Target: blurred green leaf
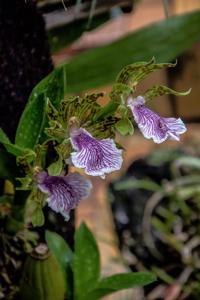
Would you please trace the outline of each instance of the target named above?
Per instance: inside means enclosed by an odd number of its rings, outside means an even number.
[[[115,189],[120,191],[121,190],[138,189],[143,189],[153,191],[159,191],[163,188],[160,185],[149,179],[139,179],[131,178],[133,179],[128,179],[123,181],[114,183]]]
[[[74,267],[74,274],[75,296],[76,300],[84,299],[88,292],[92,290],[97,282],[99,278],[100,274],[100,262],[99,251],[96,242],[92,233],[85,224],[81,224],[75,235],[75,244]]]
[[[199,171],[200,167],[200,159],[195,157],[189,156],[186,156],[182,157],[174,161],[173,166],[175,168],[185,167],[189,167],[194,169],[198,169]]]
[[[155,150],[151,153],[150,154],[147,158],[147,160],[149,164],[154,166],[158,166],[162,165],[167,162],[171,162],[176,159],[180,157],[180,151],[178,151],[174,149],[163,149],[161,150]]]
[[[110,276],[111,277],[104,278],[100,280],[96,287],[94,291],[85,296],[84,300],[95,300],[100,298],[104,296],[115,292],[120,290],[138,287],[142,287],[155,281],[156,279],[155,275],[149,272],[138,272],[136,273],[122,273]]]
[[[181,252],[183,248],[183,244],[179,239],[178,241],[177,237],[170,232],[169,228],[167,228],[167,225],[158,218],[156,217],[152,217],[151,222],[154,228],[161,234],[162,234],[162,241],[166,244],[170,246],[176,250],[177,252],[181,253]]]
[[[172,284],[173,283],[175,279],[168,274],[162,269],[155,266],[154,267],[153,265],[152,270],[157,276],[158,277],[166,283],[168,284]]]
[[[199,40],[200,34],[199,28],[200,18],[200,12],[195,12],[177,16],[176,16],[149,26],[130,34],[124,38],[109,45],[92,50],[90,50],[72,59],[65,67],[67,69],[68,79],[68,92],[78,92],[92,88],[94,88],[113,82],[117,74],[124,66],[134,62],[147,60],[148,61],[154,56],[157,62],[170,61],[174,59],[179,55],[192,46],[195,42]]]
[[[199,182],[198,184],[192,185],[188,187],[186,187],[182,186],[181,188],[177,190],[177,195],[180,199],[185,201],[186,200],[197,195],[200,195],[200,189]]]

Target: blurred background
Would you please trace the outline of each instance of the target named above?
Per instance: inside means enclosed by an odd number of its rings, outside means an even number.
[[[75,221],[76,227],[83,219],[94,232],[100,248],[104,275],[129,270],[153,270],[158,277],[158,281],[143,290],[121,292],[105,299],[167,300],[200,299],[200,188],[200,123],[200,106],[199,102],[200,84],[200,0],[194,0],[40,0],[36,1],[26,0],[8,0],[0,4],[0,125],[13,140],[16,127],[32,88],[43,78],[59,65],[64,64],[66,72],[66,94],[83,94],[87,92],[102,91],[108,94],[117,74],[125,65],[138,61],[149,61],[153,57],[159,62],[177,62],[177,66],[169,70],[160,70],[149,76],[137,90],[138,95],[151,86],[162,84],[179,91],[192,89],[190,95],[185,97],[166,96],[160,97],[150,103],[150,107],[163,116],[181,117],[187,124],[188,130],[179,143],[175,142],[167,142],[161,145],[155,145],[152,141],[144,139],[140,132],[136,129],[133,136],[125,137],[117,135],[117,140],[125,149],[123,166],[121,170],[110,175],[104,180],[92,177],[94,191],[89,200],[81,203],[76,212]],[[104,105],[108,98],[101,99]]]

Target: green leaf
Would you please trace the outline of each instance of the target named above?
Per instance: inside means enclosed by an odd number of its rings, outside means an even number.
[[[149,272],[139,272],[135,273],[124,273],[118,274],[105,278],[101,279],[94,290],[92,292],[85,296],[84,300],[95,300],[100,298],[104,296],[115,292],[120,290],[138,287],[142,287],[155,281],[156,279],[155,275]]]
[[[132,123],[128,118],[124,118],[122,119],[115,124],[117,125],[115,125],[117,130],[118,130],[121,135],[128,135],[128,134],[132,135],[134,131],[134,128]]]
[[[68,82],[67,74],[69,74],[64,66],[60,66],[55,69],[46,77],[36,85],[34,89],[33,89],[29,98],[29,102],[35,101],[41,94],[45,94],[46,98],[50,100],[52,105],[56,108],[58,108],[60,101],[64,99],[64,95],[66,94],[67,90],[67,80]]]
[[[38,207],[33,211],[32,218],[31,218],[33,226],[35,227],[39,227],[44,225],[44,221],[45,221],[43,212],[41,207],[40,206],[36,206]]]
[[[45,237],[47,244],[49,248],[56,257],[63,271],[65,272],[69,265],[72,266],[73,257],[73,253],[66,241],[59,235],[57,233],[46,230],[45,233]]]
[[[88,292],[93,289],[97,282],[99,278],[100,274],[100,262],[99,251],[96,242],[92,233],[85,224],[81,224],[75,235],[75,244],[74,267],[74,273],[75,295],[75,299],[78,300],[83,299]]]
[[[45,239],[49,248],[51,251],[56,257],[60,265],[60,266],[66,277],[66,287],[68,299],[73,299],[73,277],[72,273],[73,261],[73,253],[71,249],[68,245],[66,241],[59,235],[57,233],[46,230],[45,233]]]
[[[191,89],[185,92],[178,92],[174,90],[170,89],[170,88],[165,86],[159,85],[160,86],[155,86],[150,89],[147,90],[143,95],[146,100],[150,100],[158,96],[160,96],[170,94],[178,96],[184,96],[188,95],[191,91]]]
[[[27,154],[30,158],[30,160],[32,156],[32,159],[35,155],[35,154],[32,150],[21,147],[17,145],[11,143],[9,139],[2,129],[0,127],[0,143],[3,144],[7,151],[11,154],[15,156],[27,156]]]
[[[113,82],[119,71],[126,65],[128,65],[138,61],[148,61],[154,56],[157,62],[171,61],[193,45],[200,37],[199,25],[200,21],[200,12],[191,12],[183,15],[172,17],[167,20],[165,20],[139,30],[111,44],[96,49],[90,50],[74,58],[67,64],[63,66],[67,70],[68,78],[68,93],[83,91]]]
[[[56,69],[52,72],[40,82],[36,86],[33,90],[29,98],[29,100],[23,113],[20,120],[17,130],[15,141],[17,145],[28,148],[34,148],[43,132],[44,126],[47,121],[46,117],[47,111],[47,102],[50,98],[52,104],[57,108],[60,102],[60,101],[64,99],[64,95],[66,94],[66,83],[67,85],[66,69],[61,66]]]
[[[19,171],[16,165],[16,159],[11,155],[3,149],[0,149],[0,178],[5,179],[9,179],[12,181],[14,181],[14,178],[17,176],[19,176]]]
[[[44,124],[46,112],[47,100],[45,95],[41,94],[35,98],[35,100],[27,104],[25,109],[22,115],[17,129],[15,141],[16,144],[21,147],[33,149],[36,144],[38,143]]]

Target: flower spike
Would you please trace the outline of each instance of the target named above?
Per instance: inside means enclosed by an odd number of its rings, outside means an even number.
[[[72,163],[78,168],[84,168],[86,174],[94,176],[100,176],[105,179],[105,174],[115,171],[120,169],[123,161],[122,156],[122,150],[118,149],[117,148],[113,140],[108,138],[106,139],[99,140],[93,137],[89,132],[82,128],[72,128],[70,133],[71,139],[70,137],[71,143],[75,151],[71,153]]]
[[[92,186],[89,180],[86,180],[84,177],[77,173],[70,173],[65,176],[50,176],[45,172],[40,172],[37,177],[38,188],[43,192],[48,194],[47,202],[50,208],[56,212],[62,214],[67,221],[69,218],[69,214],[70,210],[75,208],[78,204],[82,198],[86,198],[89,194]]]
[[[183,122],[180,118],[176,119],[177,118],[167,118],[161,117],[157,114],[145,106],[145,100],[142,96],[138,96],[136,99],[128,98],[128,106],[131,110],[134,118],[138,126],[145,138],[150,139],[152,138],[155,143],[161,143],[168,139],[175,140],[179,141],[180,139],[179,135],[184,133],[187,129]]]

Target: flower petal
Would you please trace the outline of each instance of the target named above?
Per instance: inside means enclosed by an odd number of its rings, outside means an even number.
[[[45,177],[44,175],[45,172],[41,172],[42,175],[38,174],[38,188],[43,192],[48,193],[47,201],[49,206],[56,212],[60,213],[67,219],[69,215],[70,210],[76,207],[81,199],[86,197],[89,195],[91,188],[91,183],[78,173],[70,173],[65,176],[48,176],[47,172]],[[42,179],[40,179],[43,178],[43,182]]]
[[[93,176],[100,176],[105,179],[105,174],[120,169],[123,161],[122,156],[122,150],[117,149],[116,145],[112,139],[108,139],[98,140],[92,137],[85,129],[81,128],[71,132],[71,141],[72,145],[76,152],[71,153],[72,163],[78,168],[84,168],[86,173]]]
[[[183,122],[179,117],[179,119],[173,118],[165,118],[161,117],[157,114],[148,108],[144,104],[145,100],[141,95],[135,99],[137,100],[129,99],[128,102],[128,107],[130,107],[132,111],[134,118],[145,138],[150,139],[152,138],[155,143],[161,143],[168,139],[179,140],[179,135],[183,133],[187,130]]]

